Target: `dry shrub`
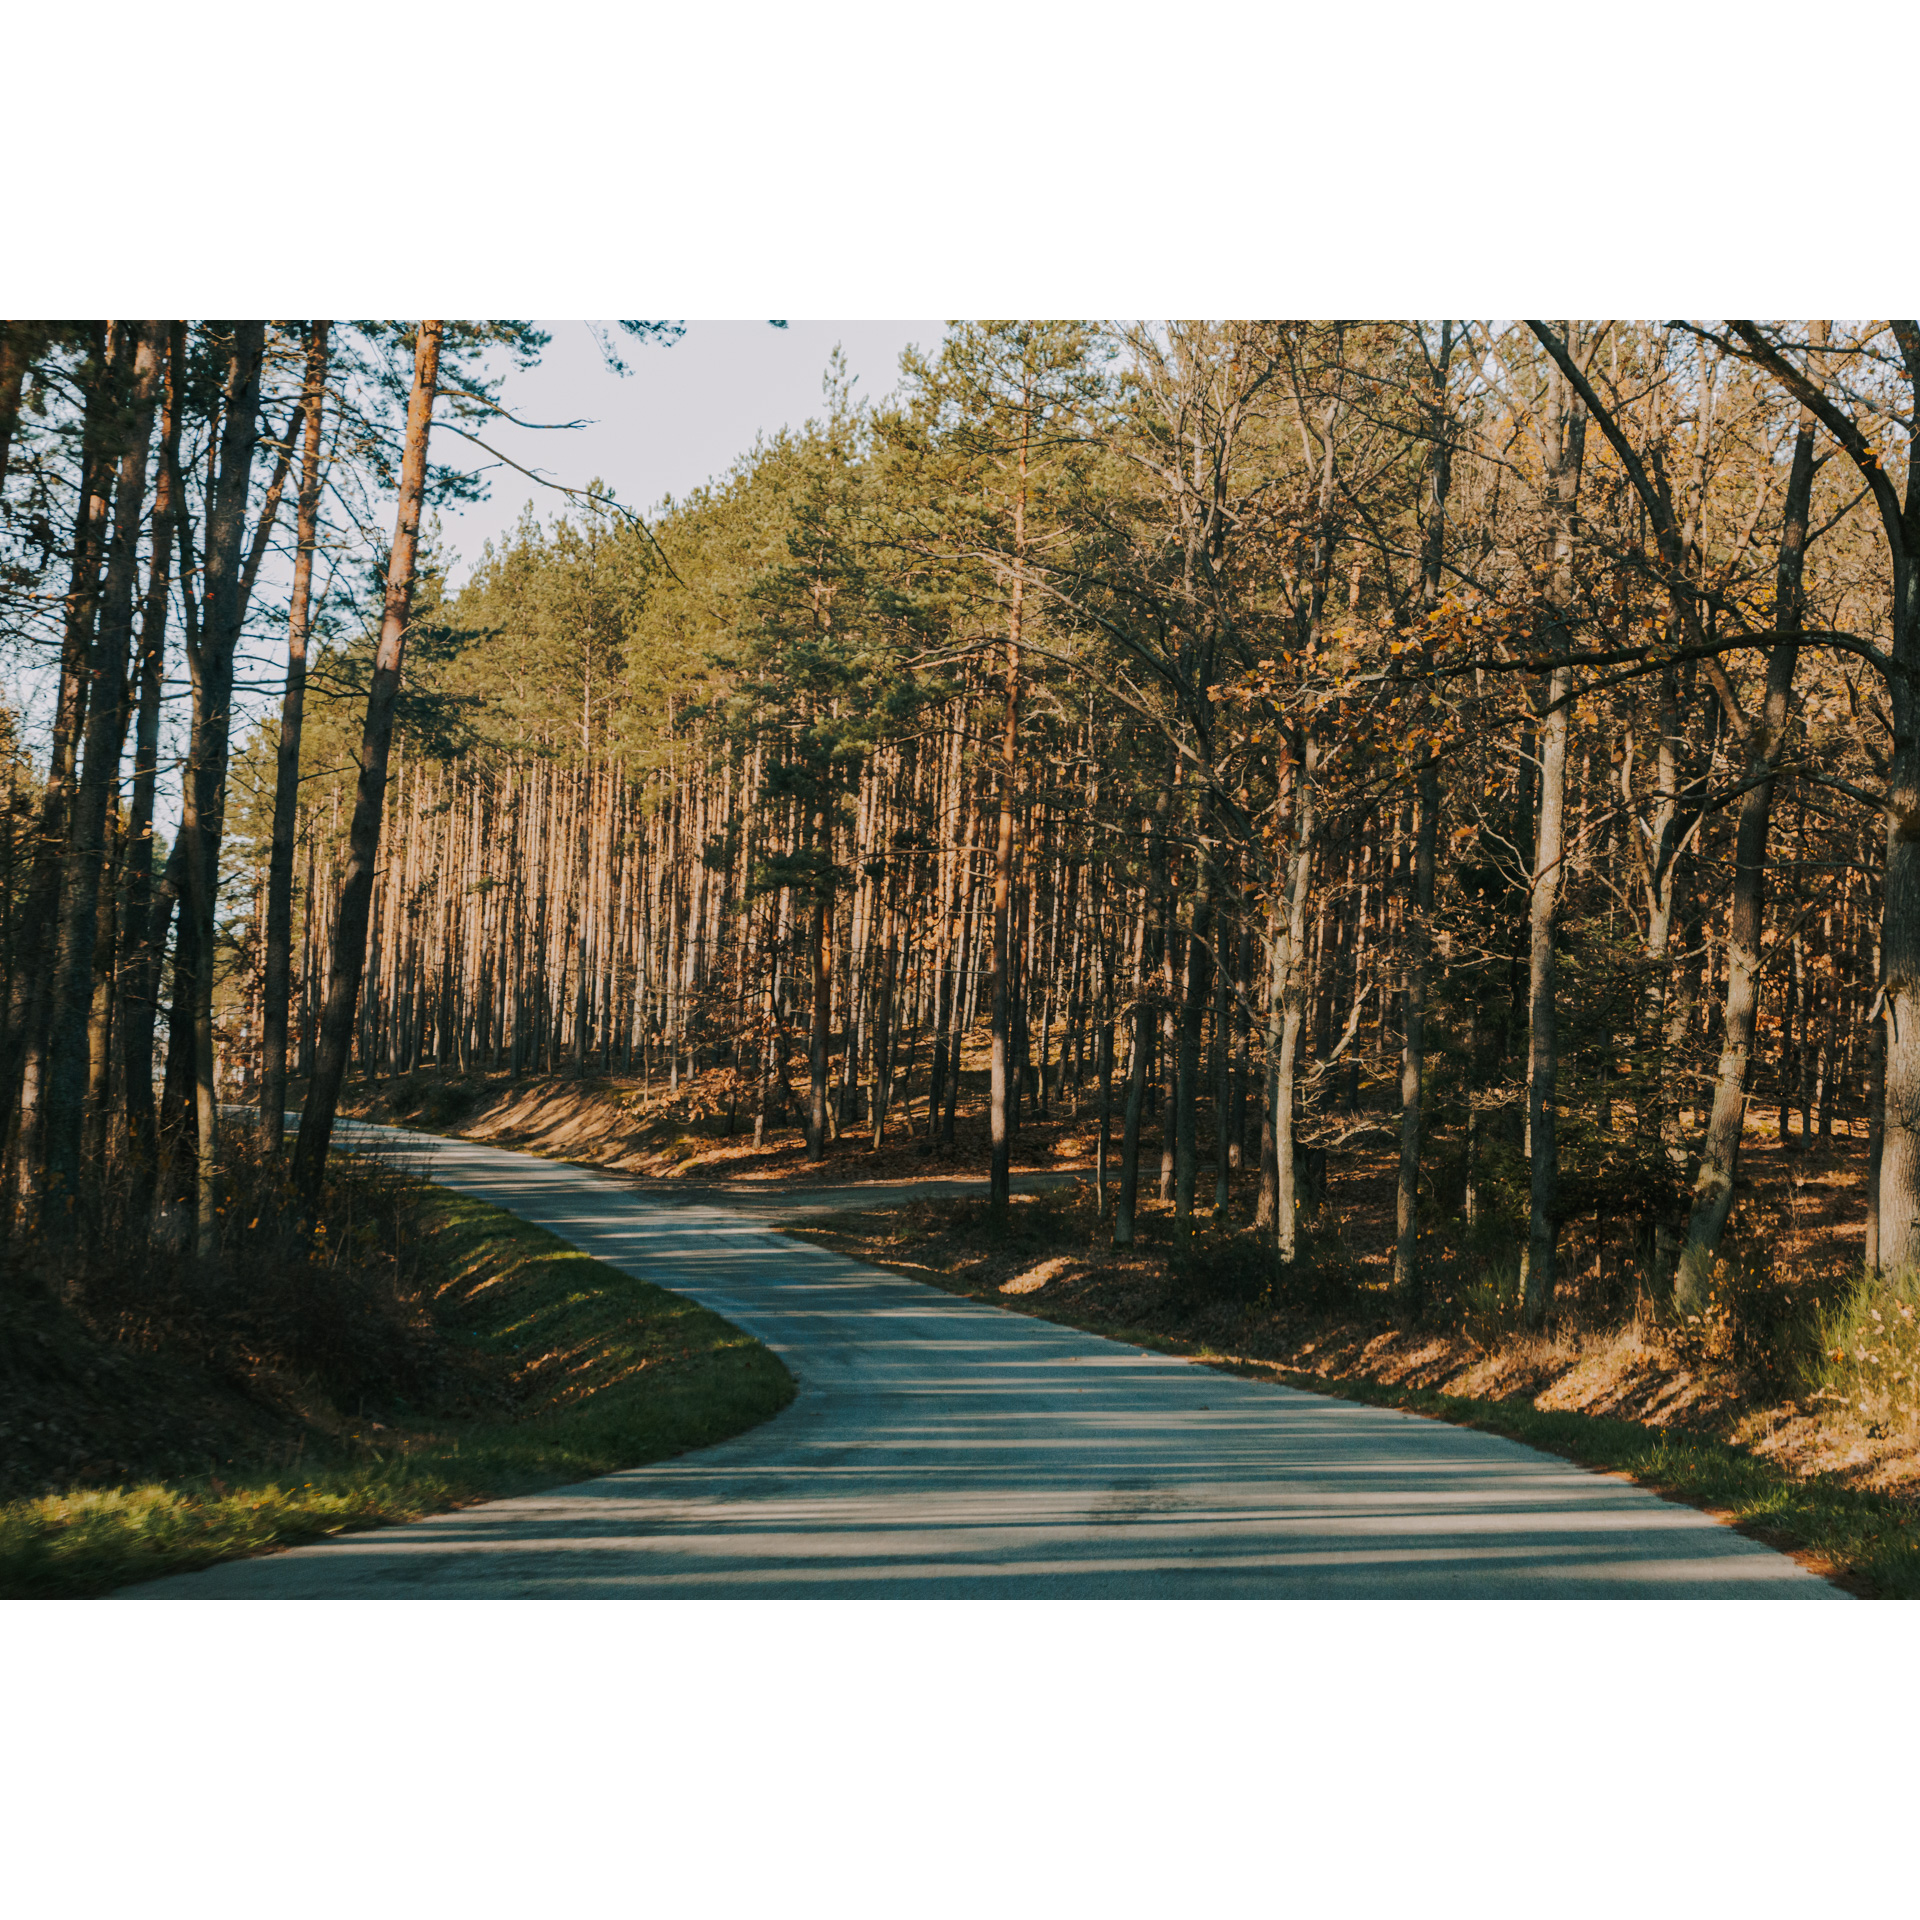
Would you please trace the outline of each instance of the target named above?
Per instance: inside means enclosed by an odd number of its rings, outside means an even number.
[[[1362,1303],[1357,1290],[1357,1271],[1347,1246],[1337,1233],[1302,1234],[1292,1266],[1279,1268],[1271,1230],[1256,1228],[1230,1229],[1210,1223],[1198,1227],[1184,1248],[1177,1240],[1168,1257],[1168,1274],[1174,1296],[1196,1302],[1258,1303],[1310,1314],[1351,1313]]]
[[[337,1156],[331,1165],[316,1219],[304,1223],[281,1163],[266,1158],[248,1128],[234,1127],[223,1146],[217,1247],[206,1257],[192,1252],[185,1209],[168,1204],[154,1221],[133,1218],[125,1191],[106,1192],[90,1232],[69,1240],[14,1236],[7,1249],[23,1307],[61,1315],[101,1343],[190,1362],[223,1384],[277,1401],[288,1383],[308,1383],[345,1410],[386,1403],[427,1404],[450,1383],[453,1370],[420,1286],[421,1237],[415,1226],[419,1182],[403,1169],[371,1156]]]
[[[1831,1344],[1822,1333],[1821,1321],[1848,1292],[1847,1276],[1838,1268],[1776,1262],[1765,1248],[1749,1245],[1718,1257],[1714,1264],[1703,1309],[1670,1322],[1666,1337],[1677,1355],[1691,1362],[1735,1368],[1757,1386],[1781,1393],[1801,1388],[1818,1369],[1823,1348]],[[1674,1312],[1669,1294],[1662,1302],[1662,1319]]]
[[[1459,1293],[1458,1317],[1462,1328],[1481,1345],[1490,1345],[1520,1328],[1523,1304],[1519,1254],[1510,1252],[1487,1259],[1480,1272],[1465,1282]]]
[[[1231,1232],[1205,1228],[1197,1230],[1185,1247],[1176,1242],[1168,1258],[1168,1273],[1175,1295],[1207,1300],[1249,1303],[1262,1299],[1275,1283],[1276,1268],[1271,1236],[1256,1232]]]

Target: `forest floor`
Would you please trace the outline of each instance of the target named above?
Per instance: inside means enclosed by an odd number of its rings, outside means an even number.
[[[7,1290],[0,1343],[6,1405],[0,1416],[0,1597],[82,1597],[227,1559],[601,1475],[719,1441],[773,1416],[793,1397],[792,1377],[768,1349],[695,1303],[590,1260],[542,1230],[471,1198],[425,1188],[408,1197],[408,1232],[415,1251],[387,1343],[408,1349],[400,1370],[334,1352],[322,1379],[282,1351],[257,1302],[235,1310],[229,1296],[113,1326],[54,1286]]]
[[[890,1116],[885,1141],[876,1151],[868,1126],[838,1131],[821,1162],[808,1162],[803,1132],[791,1123],[770,1128],[762,1146],[753,1145],[753,1116],[729,1108],[727,1075],[714,1073],[671,1093],[638,1077],[575,1072],[513,1079],[504,1074],[459,1074],[426,1067],[399,1078],[349,1083],[339,1110],[361,1120],[460,1134],[463,1138],[648,1178],[696,1181],[838,1186],[853,1181],[907,1180],[946,1174],[987,1174],[991,1160],[985,1121],[985,1057],[968,1049],[953,1142],[926,1143],[924,1099]],[[1024,1123],[1011,1144],[1015,1171],[1038,1172],[1091,1168],[1095,1148],[1096,1122],[1087,1114]],[[289,1104],[297,1107],[305,1087],[297,1080],[289,1086]]]
[[[522,1077],[422,1068],[399,1078],[350,1082],[340,1111],[362,1120],[415,1127],[651,1179],[803,1186],[913,1180],[946,1174],[983,1175],[989,1170],[985,1048],[968,1044],[953,1141],[926,1142],[924,1100],[890,1116],[885,1143],[876,1150],[865,1125],[838,1132],[820,1162],[809,1162],[803,1132],[790,1123],[770,1128],[762,1146],[753,1145],[751,1117],[728,1111],[725,1075],[712,1074],[673,1093],[636,1077],[578,1072]],[[1865,1126],[1822,1140],[1781,1139],[1774,1110],[1754,1108],[1743,1148],[1733,1242],[1764,1244],[1779,1261],[1822,1267],[1858,1265],[1864,1241]],[[1391,1145],[1356,1146],[1330,1156],[1325,1222],[1341,1240],[1358,1282],[1385,1281],[1393,1256],[1396,1165]],[[1099,1130],[1089,1102],[1083,1112],[1024,1118],[1010,1142],[1013,1171],[1092,1174]],[[1142,1195],[1158,1179],[1159,1127],[1148,1124],[1142,1142]],[[1442,1264],[1461,1257],[1444,1229],[1432,1256]],[[1110,1167],[1117,1167],[1121,1115],[1111,1121]],[[1210,1114],[1201,1115],[1202,1159],[1211,1154]],[[294,1082],[288,1100],[297,1107],[304,1086]],[[1210,1193],[1212,1170],[1206,1167],[1201,1186]],[[1236,1174],[1235,1185],[1244,1190],[1251,1175]]]
[[[1675,1326],[1644,1283],[1645,1251],[1606,1206],[1566,1226],[1556,1315],[1543,1335],[1518,1326],[1517,1234],[1436,1215],[1422,1231],[1430,1311],[1416,1328],[1397,1319],[1388,1289],[1394,1237],[1395,1164],[1390,1143],[1351,1145],[1331,1157],[1324,1202],[1311,1223],[1304,1283],[1278,1298],[1249,1224],[1253,1177],[1237,1174],[1229,1224],[1206,1223],[1189,1254],[1177,1259],[1171,1208],[1158,1200],[1159,1130],[1144,1139],[1138,1243],[1117,1251],[1095,1209],[1090,1180],[1097,1127],[1089,1114],[1024,1123],[1015,1134],[1014,1169],[1082,1175],[1056,1192],[1017,1195],[1008,1224],[996,1231],[980,1198],[947,1196],[886,1203],[792,1229],[876,1265],[1015,1309],[1245,1366],[1324,1391],[1385,1395],[1451,1417],[1612,1433],[1693,1444],[1752,1463],[1766,1477],[1869,1502],[1897,1535],[1920,1508],[1920,1420],[1867,1418],[1822,1390],[1819,1322],[1858,1274],[1864,1235],[1865,1131],[1782,1140],[1771,1109],[1755,1111],[1743,1149],[1739,1202],[1714,1311],[1698,1326]],[[724,1107],[617,1078],[569,1075],[511,1082],[425,1072],[354,1093],[352,1112],[580,1162],[634,1177],[779,1190],[987,1172],[984,1059],[969,1054],[954,1143],[931,1150],[903,1128],[876,1154],[865,1131],[847,1131],[815,1165],[790,1125],[755,1150],[749,1123],[729,1135]],[[1604,1465],[1633,1448],[1613,1434]],[[1565,1436],[1539,1442],[1581,1456]],[[1199,1191],[1211,1199],[1212,1171],[1203,1166]]]

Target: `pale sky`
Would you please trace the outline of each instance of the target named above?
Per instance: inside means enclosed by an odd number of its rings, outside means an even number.
[[[610,371],[588,326],[580,321],[541,321],[553,338],[536,370],[508,375],[500,397],[509,410],[526,421],[590,420],[593,424],[572,432],[529,431],[498,423],[482,436],[509,457],[571,487],[603,479],[627,507],[650,512],[667,493],[679,497],[725,472],[762,432],[770,435],[823,413],[822,377],[835,344],[843,346],[857,397],[878,401],[894,388],[900,354],[909,343],[935,348],[945,331],[943,321],[790,321],[785,330],[757,321],[687,321],[685,334],[669,347],[613,337],[630,373],[624,380]],[[544,521],[571,503],[505,466],[495,466],[486,503],[441,512],[443,541],[460,556],[450,575],[456,586],[478,558],[485,540],[502,536],[530,500]],[[435,459],[478,469],[487,464],[481,451],[443,434],[434,448]]]
[[[895,387],[900,352],[910,343],[935,348],[945,332],[943,321],[792,321],[782,330],[762,321],[688,321],[683,335],[669,347],[612,337],[630,373],[623,379],[610,370],[592,331],[582,320],[539,322],[553,336],[536,369],[507,374],[499,397],[516,417],[533,422],[589,421],[574,431],[539,431],[498,422],[482,434],[498,451],[562,484],[583,488],[594,479],[606,481],[622,504],[645,513],[725,473],[759,436],[802,424],[824,411],[822,378],[836,343],[843,347],[857,398],[880,400]],[[439,527],[454,587],[463,581],[489,537],[499,540],[530,501],[544,522],[574,504],[507,466],[490,468],[490,498],[471,507],[442,510]],[[284,626],[257,619],[237,667],[235,742],[278,707],[285,668]],[[44,726],[55,680],[46,662],[8,662],[5,691]],[[259,598],[284,601],[290,510],[282,507],[280,541],[268,557]],[[445,432],[435,432],[434,460],[477,470],[487,466],[485,453]],[[175,647],[170,659],[166,721],[171,750],[185,711],[185,683]],[[383,548],[392,535],[391,497],[381,500],[367,532]],[[171,832],[178,806],[177,791],[163,781],[159,825]]]

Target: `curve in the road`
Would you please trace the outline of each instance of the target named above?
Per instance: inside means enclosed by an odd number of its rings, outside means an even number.
[[[256,1598],[675,1597],[1843,1597],[1792,1561],[1691,1509],[1492,1435],[1249,1380],[945,1294],[784,1237],[735,1208],[635,1189],[587,1169],[440,1137],[364,1127],[353,1138],[403,1152],[435,1180],[535,1221],[595,1258],[691,1296],[772,1346],[800,1383],[793,1405],[767,1424],[711,1449],[574,1486],[145,1584],[128,1597]]]

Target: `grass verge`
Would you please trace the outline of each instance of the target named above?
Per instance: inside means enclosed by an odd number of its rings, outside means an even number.
[[[386,1408],[378,1421],[361,1416],[291,1458],[197,1476],[52,1494],[0,1505],[0,1597],[88,1597],[159,1576],[637,1466],[730,1437],[771,1417],[791,1400],[795,1385],[781,1361],[751,1337],[691,1301],[595,1262],[539,1228],[465,1196],[432,1190],[420,1202],[432,1274],[432,1311],[442,1337],[458,1354],[465,1403],[423,1414]]]

